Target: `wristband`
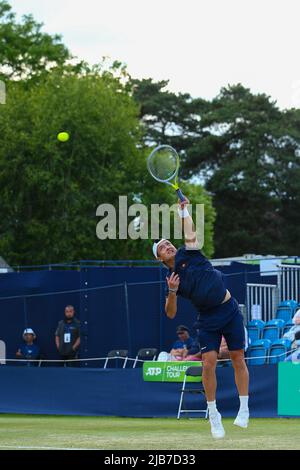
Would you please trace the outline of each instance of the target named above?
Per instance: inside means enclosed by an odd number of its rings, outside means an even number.
[[[170,288],[169,289],[168,288],[169,292],[175,292],[176,293],[178,289],[174,289]]]
[[[181,218],[185,218],[189,216],[190,215],[188,210],[186,206],[185,206],[183,210],[182,209],[178,207],[178,213]]]

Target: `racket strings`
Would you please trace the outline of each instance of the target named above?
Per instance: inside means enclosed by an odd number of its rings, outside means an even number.
[[[173,149],[164,147],[156,150],[149,156],[148,163],[148,167],[150,172],[153,177],[159,181],[163,182],[167,182],[172,179],[176,178],[174,183],[177,187],[177,174],[179,165],[179,161],[177,153]]]

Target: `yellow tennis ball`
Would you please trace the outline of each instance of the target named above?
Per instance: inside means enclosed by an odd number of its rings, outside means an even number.
[[[58,140],[62,142],[64,142],[68,141],[70,137],[69,133],[65,132],[60,132],[57,136]]]

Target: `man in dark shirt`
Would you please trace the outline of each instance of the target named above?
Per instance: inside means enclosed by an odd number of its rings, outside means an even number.
[[[167,278],[167,293],[165,309],[167,316],[172,320],[177,314],[177,294],[190,300],[196,308],[198,312],[197,326],[202,356],[203,366],[202,378],[208,405],[212,436],[216,438],[223,438],[225,434],[220,415],[217,409],[215,400],[217,383],[215,370],[217,362],[217,357],[223,335],[227,343],[235,373],[235,379],[240,399],[240,408],[234,424],[243,428],[247,428],[249,419],[248,398],[249,376],[244,357],[245,338],[243,318],[236,301],[225,287],[222,273],[214,268],[207,258],[200,251],[193,221],[186,206],[189,202],[185,200],[178,208],[179,215],[182,219],[185,239],[185,246],[177,249],[168,240],[163,239],[154,243],[153,248],[154,256],[163,262],[170,269]]]
[[[171,356],[175,357],[178,360],[187,360],[188,357],[191,356],[199,355],[200,350],[198,342],[190,336],[189,328],[184,325],[179,325],[176,330],[178,336],[178,340],[174,343],[171,351],[170,352]]]
[[[78,356],[78,351],[80,344],[80,324],[79,320],[75,316],[75,311],[73,305],[69,305],[65,307],[65,314],[64,319],[59,322],[55,334],[55,338],[56,346],[60,356],[60,359],[67,362],[61,363],[65,366],[73,367],[76,366],[76,362],[70,361],[67,360],[75,360]]]
[[[34,332],[31,328],[26,328],[23,333],[23,338],[24,342],[21,344],[16,353],[16,357],[20,359],[38,360],[40,357],[40,349],[38,345],[34,343],[36,336]],[[29,367],[37,366],[39,362],[33,362],[27,361],[29,362],[21,362],[22,365],[26,365]]]

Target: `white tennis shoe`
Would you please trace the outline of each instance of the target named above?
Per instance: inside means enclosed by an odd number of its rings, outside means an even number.
[[[243,411],[239,411],[237,416],[233,424],[242,428],[247,428],[249,423],[249,411],[245,410]]]
[[[218,439],[224,438],[225,436],[225,431],[222,424],[221,416],[222,415],[218,412],[209,416],[209,419],[211,427],[211,431],[213,438]]]

